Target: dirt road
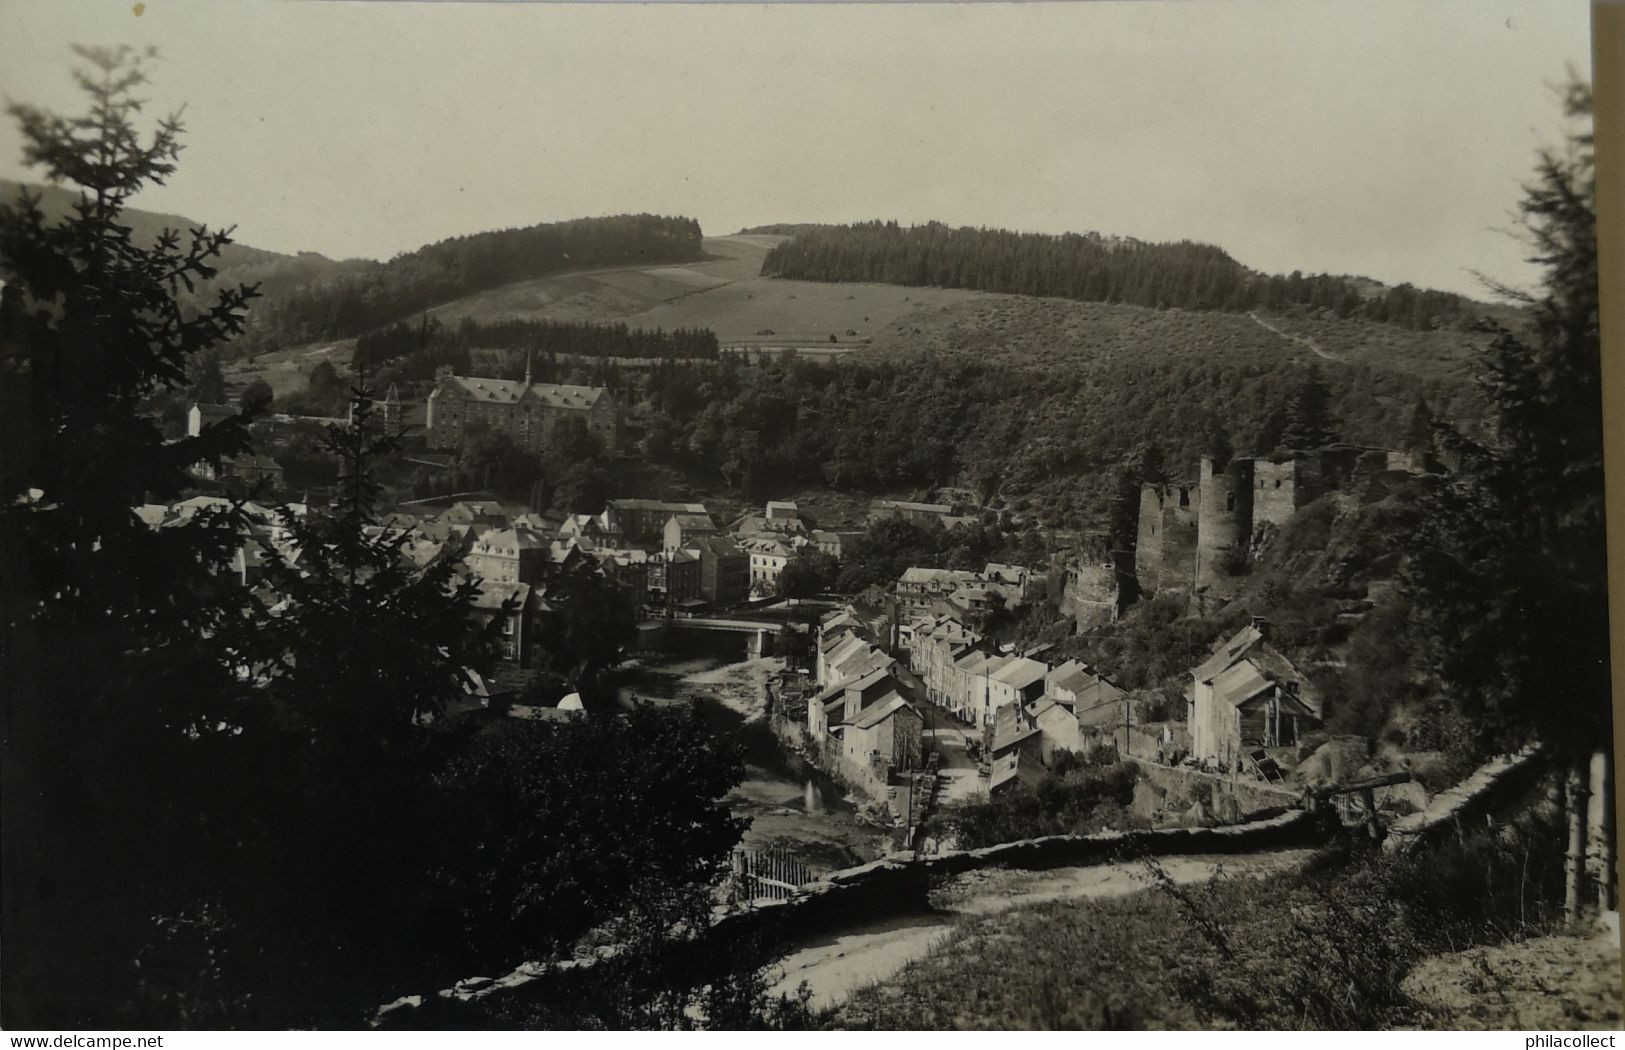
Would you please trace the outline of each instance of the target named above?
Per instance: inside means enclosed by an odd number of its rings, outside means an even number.
[[[808,984],[815,1009],[836,1005],[861,988],[892,976],[910,962],[926,956],[950,937],[960,916],[985,915],[1047,901],[1120,896],[1148,888],[1149,881],[1141,866],[1129,862],[1033,871],[990,869],[971,872],[950,879],[931,895],[934,910],[866,923],[804,940],[784,956],[775,993],[793,993],[803,981]],[[1307,849],[1236,855],[1162,857],[1162,866],[1176,882],[1186,883],[1204,880],[1221,864],[1228,876],[1256,878],[1288,869],[1306,861],[1313,851]]]

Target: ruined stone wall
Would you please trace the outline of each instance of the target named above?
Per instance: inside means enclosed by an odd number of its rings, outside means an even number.
[[[1253,498],[1252,521],[1254,529],[1263,524],[1285,525],[1297,508],[1298,459],[1292,458],[1279,463],[1258,459],[1253,462]]]
[[[1234,596],[1253,554],[1263,549],[1270,535],[1287,523],[1298,509],[1331,492],[1359,490],[1361,498],[1380,498],[1387,487],[1409,481],[1416,466],[1415,458],[1406,454],[1343,444],[1315,450],[1282,454],[1279,458],[1238,457],[1221,466],[1204,456],[1195,479],[1160,484],[1142,483],[1133,564],[1134,580],[1140,593],[1191,593],[1199,608],[1217,607]]]
[[[1200,485],[1191,481],[1180,481],[1162,485],[1142,484],[1135,556],[1135,577],[1141,590],[1150,593],[1188,591],[1192,587],[1195,575],[1199,523]]]

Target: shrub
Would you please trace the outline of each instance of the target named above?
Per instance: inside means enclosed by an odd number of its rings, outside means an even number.
[[[963,849],[977,848],[1002,842],[1058,834],[1081,833],[1125,826],[1128,818],[1124,810],[1132,801],[1139,770],[1133,762],[1120,762],[1109,765],[1079,765],[1076,753],[1063,753],[1064,775],[1053,770],[1032,788],[1017,787],[990,800],[941,815],[940,822],[932,822],[933,834],[955,833]]]

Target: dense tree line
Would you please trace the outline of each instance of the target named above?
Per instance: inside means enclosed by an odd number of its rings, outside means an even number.
[[[1049,556],[1042,537],[1034,530],[1006,531],[994,522],[958,524],[950,528],[891,517],[870,523],[862,534],[844,545],[836,589],[854,594],[873,584],[889,585],[911,567],[981,571],[990,561],[1039,567]]]
[[[763,260],[763,275],[818,281],[868,282],[964,289],[1191,310],[1249,311],[1254,309],[1327,311],[1339,317],[1359,317],[1413,328],[1464,327],[1475,321],[1482,308],[1461,296],[1402,285],[1368,297],[1356,281],[1332,275],[1262,275],[1251,271],[1217,247],[1192,242],[1150,243],[1085,234],[1044,235],[999,229],[955,228],[936,222],[906,228],[892,221],[836,226],[795,227],[794,238],[774,247]]]
[[[1571,81],[1564,97],[1566,115],[1574,122],[1563,148],[1544,149],[1519,205],[1520,224],[1544,277],[1539,292],[1521,296],[1534,320],[1530,330],[1502,330],[1483,358],[1483,381],[1496,411],[1493,438],[1478,442],[1448,429],[1442,436],[1461,464],[1426,509],[1405,581],[1424,641],[1425,664],[1442,684],[1442,701],[1460,713],[1474,744],[1489,750],[1540,738],[1569,765],[1565,796],[1569,836],[1564,907],[1571,913],[1592,903],[1614,907],[1614,886],[1588,886],[1584,864],[1588,850],[1612,858],[1616,850],[1611,821],[1587,828],[1592,755],[1606,763],[1610,787],[1614,757],[1609,653],[1596,180],[1590,86]]]
[[[701,230],[694,219],[639,214],[575,220],[479,233],[442,240],[358,271],[336,272],[278,295],[259,308],[255,323],[288,344],[353,336],[396,321],[429,306],[515,281],[574,270],[630,263],[653,264],[695,260],[701,257]]]
[[[404,321],[363,334],[357,339],[352,364],[370,368],[423,354],[437,365],[461,349],[483,348],[534,351],[537,356],[556,355],[595,358],[684,358],[715,359],[719,352],[715,333],[706,329],[646,330],[621,324],[538,320],[506,320],[482,323],[466,316],[451,330],[435,318],[426,315],[416,323]],[[411,369],[414,376],[421,368]]]
[[[1065,372],[926,352],[828,365],[789,355],[748,364],[728,357],[714,364],[662,363],[646,374],[647,454],[658,460],[712,474],[754,497],[789,483],[877,493],[961,484],[1055,525],[1093,523],[1110,505],[1122,466],[1131,456],[1152,475],[1181,476],[1202,455],[1222,451],[1265,453],[1278,447],[1290,432],[1323,435],[1334,420],[1338,438],[1401,448],[1418,394],[1435,404],[1459,401],[1457,386],[1348,364],[1326,372],[1283,369],[1274,357],[1157,359],[1127,355],[1092,358]]]

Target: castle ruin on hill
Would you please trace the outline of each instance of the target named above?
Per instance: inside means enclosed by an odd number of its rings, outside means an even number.
[[[1146,482],[1141,485],[1133,564],[1137,589],[1146,594],[1187,594],[1199,608],[1231,599],[1271,531],[1285,525],[1297,510],[1329,492],[1348,489],[1356,477],[1391,480],[1429,472],[1426,454],[1341,444],[1310,451],[1283,452],[1265,457],[1236,457],[1222,464],[1203,456],[1195,476],[1161,483]]]

